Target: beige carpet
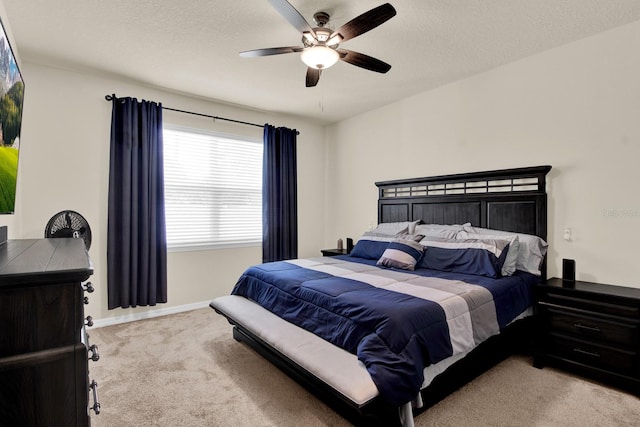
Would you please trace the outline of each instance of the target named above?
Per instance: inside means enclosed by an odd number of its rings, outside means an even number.
[[[90,376],[99,382],[99,396],[102,408],[101,415],[92,415],[93,427],[152,426],[172,427],[177,426],[348,426],[347,422],[246,346],[235,341],[231,335],[231,325],[209,308],[125,324],[90,330],[91,343],[99,346],[101,358],[97,363],[90,362]],[[640,398],[549,368],[541,370],[532,367],[530,357],[513,356],[416,418],[416,426],[640,426]]]

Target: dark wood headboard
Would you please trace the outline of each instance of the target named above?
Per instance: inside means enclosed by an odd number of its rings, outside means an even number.
[[[546,176],[552,166],[532,167],[500,170],[378,182],[375,184],[379,188],[378,211],[378,223],[421,220],[425,223],[446,224],[459,224],[470,223],[474,226],[536,235],[547,240],[547,209]]]

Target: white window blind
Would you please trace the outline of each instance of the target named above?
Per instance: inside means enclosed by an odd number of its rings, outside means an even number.
[[[209,132],[201,130],[164,125],[164,160],[166,227],[168,248],[173,250],[230,246],[259,245],[262,239],[262,163],[263,147],[261,141]]]

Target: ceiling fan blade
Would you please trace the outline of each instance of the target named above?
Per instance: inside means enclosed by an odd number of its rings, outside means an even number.
[[[240,52],[239,55],[245,58],[266,56],[282,54],[300,52],[305,49],[302,47],[294,46],[292,47],[280,47],[259,49]]]
[[[368,70],[377,72],[382,73],[386,73],[391,69],[391,65],[388,64],[380,60],[364,54],[357,52],[344,49],[339,49],[337,50],[340,55],[341,60],[351,64]]]
[[[391,4],[386,3],[368,11],[351,20],[336,30],[331,35],[329,39],[331,39],[339,34],[341,37],[341,43],[364,33],[380,25],[396,15],[396,10]]]
[[[306,77],[306,87],[315,87],[317,84],[319,80],[321,72],[321,70],[310,67],[308,67]]]
[[[269,0],[269,3],[291,24],[302,33],[310,32],[315,39],[316,35],[313,29],[303,16],[286,0]]]

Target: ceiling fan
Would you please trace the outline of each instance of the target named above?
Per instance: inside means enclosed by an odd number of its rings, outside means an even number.
[[[339,48],[339,44],[362,34],[382,24],[397,14],[393,6],[387,3],[372,9],[360,15],[333,31],[326,27],[330,17],[327,12],[318,12],[314,14],[314,20],[318,27],[312,28],[302,15],[286,0],[269,0],[270,4],[291,24],[302,33],[302,46],[280,47],[251,50],[239,53],[241,57],[256,57],[301,52],[301,59],[308,67],[306,77],[306,87],[312,87],[317,85],[322,71],[340,60],[365,69],[381,73],[385,73],[390,70],[391,65],[370,56],[354,51]]]

